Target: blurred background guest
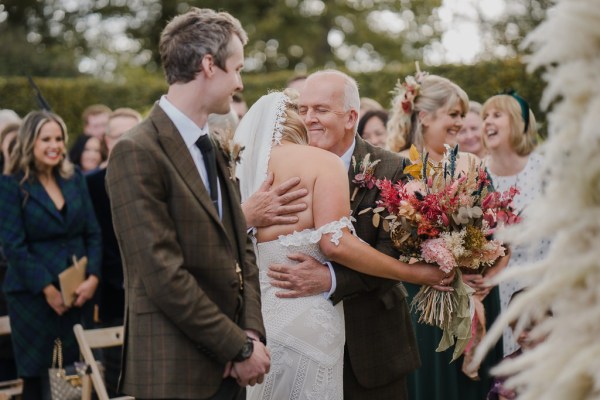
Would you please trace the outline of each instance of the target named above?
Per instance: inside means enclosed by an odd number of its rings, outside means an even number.
[[[102,326],[107,327],[123,325],[124,319],[125,297],[123,272],[121,258],[117,240],[113,228],[110,204],[105,185],[106,169],[108,162],[104,162],[100,168],[86,176],[87,183],[95,214],[101,229],[103,242],[101,273],[103,278],[98,289],[98,295],[96,299],[98,303],[98,316]],[[130,108],[117,108],[109,116],[106,132],[103,137],[103,143],[108,156],[116,143],[124,133],[139,123],[142,119],[141,115],[136,111]],[[117,386],[120,369],[121,348],[108,348],[103,351],[103,360],[105,368],[105,382],[110,396],[117,396]]]
[[[357,129],[358,134],[365,140],[375,146],[384,148],[387,140],[387,130],[386,126],[388,119],[388,113],[384,110],[372,110],[365,113],[359,121]]]
[[[98,169],[102,163],[106,161],[108,156],[106,150],[103,146],[101,141],[102,137],[100,138],[93,136],[88,136],[85,141],[83,150],[81,154],[79,166],[84,174],[88,174]]]
[[[295,75],[290,78],[287,82],[286,84],[286,88],[291,88],[296,90],[300,92],[307,78],[307,76],[303,74],[298,74],[300,75]]]
[[[33,111],[26,116],[17,136],[17,141],[9,163],[9,175],[0,177],[0,208],[3,214],[0,220],[0,236],[8,262],[8,268],[4,285],[11,325],[13,346],[19,376],[24,380],[23,399],[43,399],[42,376],[47,378],[55,339],[60,338],[63,344],[63,364],[68,365],[79,359],[79,352],[72,326],[77,323],[87,324],[91,313],[90,300],[93,296],[99,281],[101,256],[101,236],[84,179],[65,156],[67,133],[63,120],[55,114],[44,111]],[[72,264],[72,257],[88,256],[87,277],[76,290],[76,298],[72,307],[66,307],[59,289],[58,275]]]
[[[0,111],[0,166],[2,169],[2,174],[7,174],[9,162],[10,153],[14,147],[21,120],[17,114],[11,110],[4,109]],[[15,379],[17,375],[11,340],[7,335],[0,337],[0,381],[5,381]],[[0,242],[0,286],[4,281],[8,264]],[[0,289],[0,316],[4,316],[8,314],[4,291]]]
[[[482,109],[484,140],[484,144],[488,151],[488,155],[485,160],[494,188],[498,191],[507,191],[511,187],[516,187],[520,192],[514,197],[513,204],[517,212],[522,213],[526,219],[526,208],[542,191],[541,169],[543,158],[541,154],[535,152],[537,136],[536,119],[527,102],[516,94],[503,94],[491,97],[484,104]],[[513,268],[543,258],[549,245],[548,241],[544,240],[537,246],[524,247],[516,245],[512,250],[511,257],[507,268]],[[528,282],[513,279],[503,281],[499,284],[501,305],[503,312],[507,307],[510,299],[514,292],[527,286]],[[504,355],[508,355],[517,350],[518,346],[510,328],[506,328],[503,333]]]
[[[481,159],[485,158],[486,152],[483,142],[482,132],[483,128],[483,120],[481,116],[482,105],[480,103],[473,101],[469,101],[469,110],[464,117],[463,126],[457,136],[457,141],[459,145],[459,150],[465,152],[474,154]]]
[[[366,112],[376,110],[385,110],[383,106],[378,102],[375,100],[371,98],[366,97],[362,97],[361,96],[360,101],[359,120],[364,116]]]
[[[18,114],[14,111],[9,109],[0,109],[0,131],[1,131],[9,124],[20,123],[21,119]]]
[[[83,129],[83,133],[79,135],[69,151],[69,159],[76,165],[81,166],[81,156],[88,137],[94,137],[101,139],[105,132],[109,114],[111,113],[111,109],[105,105],[101,104],[95,104],[87,107],[82,113]]]
[[[14,147],[16,141],[16,137],[21,123],[9,123],[3,127],[0,131],[0,143],[1,147],[0,158],[0,164],[2,167],[2,173],[6,174],[8,170],[9,161],[10,153]]]
[[[240,120],[235,112],[232,107],[229,113],[225,114],[210,114],[208,118],[208,127],[210,134],[214,135],[217,137],[221,137],[225,139],[229,138],[233,138],[234,133]]]
[[[233,94],[231,104],[231,108],[236,114],[239,120],[245,115],[248,110],[248,106],[242,94],[238,92],[237,92]]]

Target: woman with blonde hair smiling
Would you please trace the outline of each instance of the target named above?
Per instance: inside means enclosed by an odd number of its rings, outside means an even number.
[[[388,148],[407,156],[411,145],[415,146],[420,153],[426,152],[431,163],[435,165],[441,162],[448,146],[454,147],[457,143],[457,136],[463,125],[463,119],[469,108],[469,100],[465,91],[449,79],[417,71],[417,75],[406,77],[405,82],[400,84],[396,88],[391,117],[388,123]],[[461,371],[462,359],[450,363],[453,351],[434,352],[442,337],[442,331],[436,327],[426,325],[418,322],[419,317],[416,312],[411,312],[422,364],[421,368],[408,377],[409,397],[414,400],[464,400],[485,398],[491,381],[486,373],[488,368],[502,358],[499,349],[481,365],[480,381],[471,380]],[[490,323],[498,313],[500,308],[497,290],[490,291],[482,274],[469,272],[462,275],[464,282],[476,291],[484,306]],[[457,163],[457,174],[468,170],[473,164],[481,162],[474,154],[459,152]],[[411,300],[419,292],[420,286],[406,283],[406,287]]]
[[[482,110],[484,137],[484,143],[488,151],[488,155],[485,160],[495,191],[505,191],[512,187],[516,187],[519,191],[512,202],[517,212],[526,213],[526,207],[542,192],[541,168],[543,159],[541,155],[534,151],[537,143],[537,131],[535,117],[528,104],[525,100],[514,92],[493,96],[484,103]],[[537,260],[544,256],[548,241],[542,241],[537,249],[514,247],[507,268],[513,267]],[[524,287],[528,283],[520,280],[505,280],[499,284],[501,307],[503,311],[507,308],[509,300],[514,292]],[[511,331],[508,327],[503,333],[504,354],[508,355],[516,351],[517,345]]]
[[[447,78],[429,74],[418,71],[415,77],[408,76],[405,83],[397,85],[392,105],[391,114],[387,124],[388,130],[387,146],[389,150],[407,156],[411,145],[415,146],[419,152],[428,151],[430,160],[440,162],[446,150],[445,145],[455,146],[457,142],[457,136],[463,124],[463,118],[469,107],[468,97],[464,90]],[[463,162],[459,166],[464,170],[467,166],[466,162],[468,157],[462,157]]]
[[[78,347],[73,334],[73,324],[87,322],[91,314],[91,301],[99,281],[101,253],[101,237],[83,176],[66,158],[67,131],[62,119],[55,114],[44,111],[33,111],[26,116],[18,133],[17,142],[11,156],[8,175],[0,177],[0,207],[2,214],[0,221],[0,238],[9,264],[3,288],[6,294],[8,309],[11,322],[13,347],[19,376],[24,380],[23,399],[42,399],[45,385],[43,378],[47,376],[55,340],[61,339],[64,365],[70,364],[78,359]],[[87,278],[76,288],[73,306],[66,306],[59,288],[58,275],[72,264],[73,257],[81,258],[87,256]]]

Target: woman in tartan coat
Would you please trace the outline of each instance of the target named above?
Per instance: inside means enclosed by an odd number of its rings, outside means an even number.
[[[9,265],[4,284],[12,330],[12,338],[19,377],[24,379],[23,399],[42,399],[42,382],[47,381],[47,370],[50,366],[54,339],[61,338],[63,345],[64,364],[69,364],[78,359],[78,349],[72,329],[74,324],[91,320],[91,300],[98,284],[101,258],[101,236],[83,176],[65,157],[66,128],[60,116],[44,111],[34,111],[27,115],[19,132],[16,146],[11,156],[9,175],[0,177],[0,236]],[[73,307],[67,308],[63,302],[58,283],[58,274],[71,265],[74,254],[78,258],[88,256],[87,278],[76,290],[77,297]]]

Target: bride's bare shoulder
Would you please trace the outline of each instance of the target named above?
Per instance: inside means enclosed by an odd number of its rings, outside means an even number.
[[[316,147],[305,145],[293,144],[289,143],[281,147],[280,155],[290,161],[293,159],[302,162],[304,166],[308,167],[313,165],[318,166],[322,165],[331,166],[341,166],[343,169],[343,163],[340,157],[328,151]]]

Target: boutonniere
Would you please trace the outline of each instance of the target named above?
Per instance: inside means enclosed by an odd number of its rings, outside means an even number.
[[[230,175],[229,177],[232,181],[236,182],[236,169],[241,160],[241,155],[245,147],[234,141],[232,131],[228,130],[225,134],[220,132],[217,136],[220,146],[224,153],[225,158],[228,163],[228,167]]]
[[[356,157],[352,156],[352,164],[354,171],[354,179],[351,181],[356,184],[354,191],[351,197],[351,201],[353,201],[360,188],[364,188],[371,189],[376,186],[377,179],[374,177],[375,167],[379,164],[380,160],[370,161],[370,153],[367,153],[365,157],[358,164],[355,158]]]

